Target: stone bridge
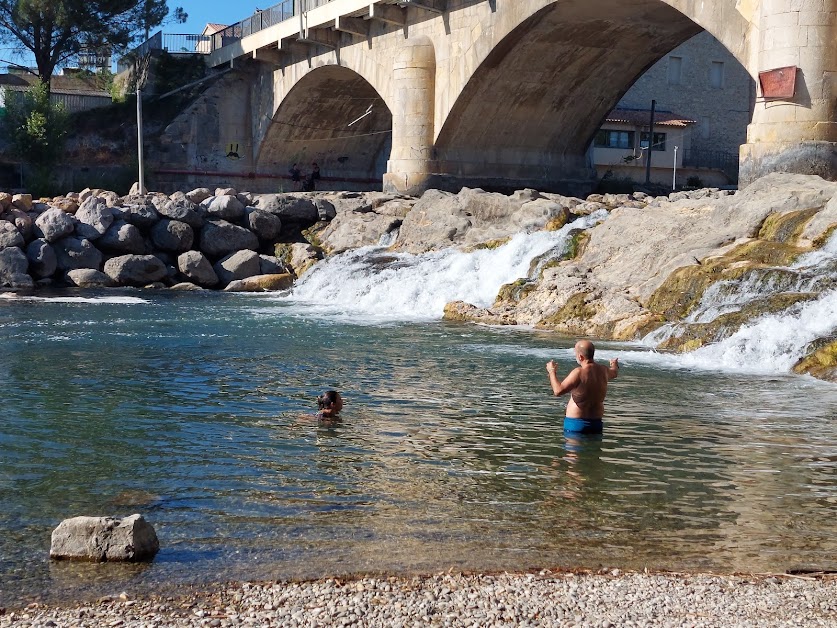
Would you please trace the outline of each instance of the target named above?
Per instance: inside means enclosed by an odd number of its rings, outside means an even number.
[[[603,119],[639,76],[671,50],[705,28],[712,34],[757,78],[760,72],[787,68],[758,96],[746,143],[740,150],[742,185],[770,171],[802,172],[837,178],[837,0],[380,0],[333,0],[305,11],[305,0],[299,0],[293,17],[243,37],[222,37],[208,58],[211,66],[227,72],[168,128],[157,164],[163,173],[212,172],[254,190],[279,187],[269,179],[285,176],[294,161],[306,171],[315,160],[332,188],[366,187],[415,194],[427,188],[458,189],[463,186],[503,189],[526,187],[581,192],[592,183],[586,150]]]

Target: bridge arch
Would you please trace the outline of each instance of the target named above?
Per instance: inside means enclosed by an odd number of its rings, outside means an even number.
[[[384,99],[366,79],[355,71],[341,65],[329,64],[313,68],[295,81],[276,107],[265,128],[256,152],[256,167],[259,173],[284,174],[296,162],[304,174],[310,171],[313,161],[319,165],[323,178],[317,187],[348,189],[356,187],[367,188],[373,184],[379,185],[385,171],[392,143],[392,114]]]
[[[629,3],[610,0],[565,0],[561,2],[527,2],[540,7],[514,25],[485,31],[486,45],[474,44],[471,51],[486,51],[482,58],[470,61],[474,68],[443,111],[438,111],[434,169],[440,173],[431,184],[445,186],[445,178],[469,185],[498,188],[511,179],[516,186],[551,187],[571,191],[588,187],[591,173],[584,153],[605,116],[631,86],[649,68],[670,51],[708,26],[739,61],[745,57],[744,27],[715,20],[744,21],[741,13],[729,14],[735,3],[724,0],[712,3],[671,0],[638,0]],[[704,13],[706,3],[715,6],[713,15]]]

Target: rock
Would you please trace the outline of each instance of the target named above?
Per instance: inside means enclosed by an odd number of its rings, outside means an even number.
[[[12,205],[12,195],[4,192],[0,192],[0,213],[8,210]]]
[[[101,252],[87,239],[75,237],[66,237],[54,243],[54,249],[57,261],[57,268],[62,271],[84,268],[97,270],[101,268],[103,257]]]
[[[57,258],[53,246],[43,239],[35,239],[26,247],[26,254],[29,261],[29,270],[35,277],[42,278],[50,277],[57,271]]]
[[[134,225],[142,230],[148,230],[161,219],[152,202],[148,201],[144,203],[131,204],[122,208],[122,219],[127,222]]]
[[[259,245],[258,237],[250,231],[223,220],[209,220],[202,228],[200,234],[200,250],[211,257],[219,258],[239,250],[249,249],[254,251],[258,249]]]
[[[193,283],[187,282],[182,282],[174,284],[170,288],[170,290],[179,291],[203,291],[203,288]]]
[[[275,274],[285,274],[291,272],[289,268],[278,258],[274,256],[260,255],[260,274],[264,275]]]
[[[144,254],[146,250],[145,242],[138,228],[132,225],[117,219],[108,229],[102,237],[97,240],[97,246],[103,250],[116,253]]]
[[[4,220],[0,220],[0,250],[11,247],[22,247],[25,242],[22,235],[15,225],[10,222]]]
[[[218,197],[220,196],[224,196],[237,197],[237,191],[233,188],[229,187],[227,188],[216,188],[215,193],[214,191],[214,196]]]
[[[163,219],[152,227],[150,235],[154,246],[161,250],[177,253],[183,252],[189,250],[192,246],[194,238],[194,234],[192,228],[186,223],[175,220]]]
[[[201,253],[197,251],[189,251],[180,255],[177,260],[177,266],[179,271],[185,276],[200,286],[209,287],[216,285],[219,280],[209,260]]]
[[[221,283],[227,284],[232,281],[243,279],[260,274],[260,259],[258,254],[250,250],[243,250],[232,253],[218,261],[213,267]]]
[[[446,247],[464,239],[464,235],[471,227],[473,223],[472,217],[467,216],[463,210],[458,195],[432,189],[424,193],[421,198],[404,220],[399,233],[397,246],[415,254]]]
[[[50,558],[101,562],[137,562],[151,560],[159,550],[159,542],[153,527],[138,513],[122,519],[111,517],[76,517],[62,521],[52,533],[50,552]]]
[[[305,225],[313,224],[318,220],[319,212],[317,207],[311,199],[298,197],[288,194],[263,194],[256,197],[253,205],[258,209],[278,216],[283,222],[287,222]]]
[[[283,274],[263,274],[240,280],[236,280],[229,283],[223,290],[227,292],[255,292],[289,290],[293,284],[293,276],[287,272]]]
[[[317,198],[313,201],[318,213],[318,221],[330,221],[336,217],[337,213],[335,206],[327,200],[322,198]]]
[[[33,207],[33,200],[31,194],[15,194],[12,198],[12,206],[16,207],[16,208],[26,212],[31,211]]]
[[[43,213],[35,220],[35,224],[38,230],[38,235],[50,243],[54,242],[73,233],[75,226],[75,219],[70,215],[58,209],[51,209]]]
[[[267,241],[273,241],[278,237],[281,231],[282,225],[281,219],[276,215],[251,207],[246,207],[247,225],[251,231],[255,233],[260,240]]]
[[[200,205],[198,210],[206,219],[221,219],[231,221],[238,221],[245,216],[245,209],[241,202],[233,195],[221,195],[207,198]]]
[[[18,292],[30,293],[34,291],[35,283],[33,279],[29,274],[23,273],[4,274],[0,271],[0,288],[9,289]]]
[[[211,191],[207,188],[197,188],[185,194],[185,196],[188,200],[197,205],[213,195]]]
[[[320,242],[331,255],[358,247],[376,245],[380,242],[382,236],[393,231],[401,226],[403,220],[391,216],[381,215],[375,212],[360,213],[356,212],[338,214],[319,235]]]
[[[75,227],[76,234],[84,238],[91,240],[96,240],[106,233],[107,229],[114,223],[114,217],[110,208],[108,208],[105,201],[96,197],[91,197],[82,203],[81,207],[76,212],[75,217],[78,222]]]
[[[51,204],[53,208],[59,209],[69,214],[75,214],[79,208],[79,200],[68,198],[58,198],[52,200]]]
[[[254,199],[254,195],[249,192],[241,192],[236,194],[236,198],[246,207],[251,205]]]
[[[111,287],[115,285],[113,280],[107,275],[100,271],[87,268],[81,268],[68,271],[66,277],[69,283],[80,288],[98,288]]]
[[[13,276],[27,273],[29,264],[27,257],[21,249],[16,247],[11,247],[0,250],[0,279],[5,280],[9,280]]]
[[[104,272],[112,279],[119,284],[137,286],[141,286],[161,280],[167,276],[166,265],[159,259],[152,255],[124,255],[107,260],[104,266]]]
[[[14,208],[9,211],[9,215],[13,221],[13,223],[23,237],[26,242],[31,241],[34,234],[34,219],[27,213]]]
[[[296,277],[300,277],[306,271],[318,261],[322,258],[322,251],[314,246],[304,243],[294,243],[292,244],[282,244],[276,245],[276,257],[292,269]]]
[[[163,216],[172,220],[177,220],[187,224],[194,229],[200,229],[203,225],[204,221],[195,208],[198,207],[184,196],[180,197],[176,193],[171,199],[157,206],[158,213]]]

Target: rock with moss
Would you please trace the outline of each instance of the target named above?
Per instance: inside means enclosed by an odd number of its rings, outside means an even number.
[[[461,301],[457,301],[446,304],[444,311],[443,318],[448,321],[467,322],[496,326],[509,325],[516,325],[517,321],[514,317],[513,311],[507,309],[483,308]]]
[[[821,379],[833,382],[837,382],[837,340],[830,339],[824,341],[824,343],[796,364],[793,369],[797,374],[808,374]]]

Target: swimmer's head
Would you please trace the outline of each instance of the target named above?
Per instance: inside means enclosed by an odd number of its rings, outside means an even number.
[[[342,398],[335,389],[327,391],[317,398],[318,406],[319,410],[331,410],[338,413],[343,406]]]

